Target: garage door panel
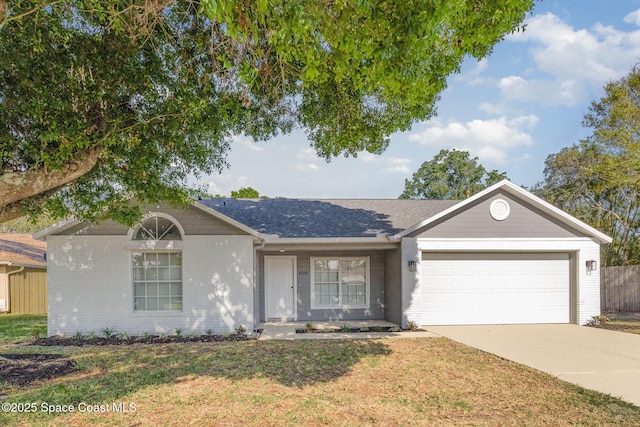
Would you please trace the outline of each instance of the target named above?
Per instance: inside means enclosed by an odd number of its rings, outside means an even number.
[[[559,323],[568,323],[570,319],[569,306],[569,255],[565,253],[526,253],[504,254],[472,253],[424,253],[422,262],[421,289],[423,312],[423,324],[443,325],[448,324]]]

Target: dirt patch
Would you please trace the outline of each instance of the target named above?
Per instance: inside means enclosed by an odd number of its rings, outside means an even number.
[[[7,383],[15,385],[24,385],[37,380],[46,380],[65,375],[78,370],[74,361],[59,354],[0,354],[0,383]]]
[[[636,321],[640,322],[640,312],[607,312],[603,313],[606,317],[612,320],[627,320]]]

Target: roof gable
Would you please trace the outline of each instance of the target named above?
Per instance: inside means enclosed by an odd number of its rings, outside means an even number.
[[[529,231],[531,235],[525,237],[552,237],[544,235],[545,231],[559,237],[580,236],[588,236],[596,239],[601,243],[610,243],[612,239],[610,237],[516,185],[507,180],[504,180],[465,200],[461,201],[448,209],[415,224],[393,237],[398,238],[409,236],[414,236],[453,218],[459,215],[464,215],[471,208],[488,199],[493,195],[501,193],[507,195],[509,199],[527,207],[533,212],[538,215],[538,219],[543,218],[548,222],[555,225],[557,229],[553,232],[550,225],[539,222],[538,229]],[[492,237],[510,237],[509,232],[505,231],[506,235],[492,234]],[[480,234],[484,231],[491,232],[491,230],[479,230]],[[529,219],[536,218],[530,215]],[[472,238],[481,236],[468,236]],[[571,234],[563,234],[563,231]]]

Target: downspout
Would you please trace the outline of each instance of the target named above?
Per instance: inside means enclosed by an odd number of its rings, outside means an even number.
[[[6,278],[7,282],[6,281],[7,291],[6,293],[7,297],[6,304],[7,312],[11,312],[10,301],[9,289],[10,287],[10,281],[9,276],[15,274],[22,272],[26,268],[22,265],[19,269],[7,272],[6,274]],[[9,266],[11,265],[10,263]]]
[[[260,243],[254,244],[253,257],[253,272],[254,298],[254,303],[259,305],[260,301],[258,289],[258,263],[257,252],[265,247],[266,243],[266,238],[262,235],[260,235]],[[259,323],[259,319],[254,318],[254,331]],[[255,313],[255,305],[254,307],[254,315]]]

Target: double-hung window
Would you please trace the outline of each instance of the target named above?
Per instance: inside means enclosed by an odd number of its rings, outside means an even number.
[[[178,250],[162,250],[135,250],[132,255],[133,299],[133,306],[135,311],[156,310],[182,310],[182,253]],[[133,233],[133,240],[150,240],[154,241],[169,240],[181,240],[181,233],[177,226],[169,219],[157,215],[144,220]]]
[[[369,308],[369,257],[349,257],[347,258],[311,258],[311,300],[311,308]]]

